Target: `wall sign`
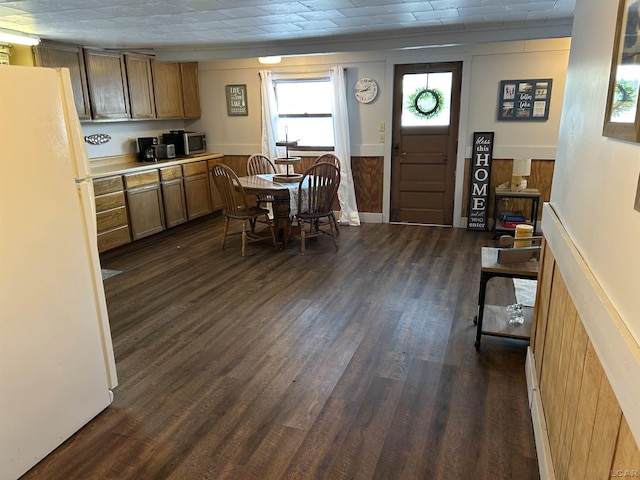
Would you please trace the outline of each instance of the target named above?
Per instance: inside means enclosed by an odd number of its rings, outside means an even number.
[[[500,92],[498,110],[498,120],[521,121],[548,121],[549,107],[551,95],[552,79],[538,79],[536,80],[504,80],[500,82]]]
[[[247,116],[248,114],[247,96],[246,85],[226,85],[226,90],[227,110],[229,116]]]
[[[491,167],[493,147],[494,132],[474,132],[473,141],[473,150],[471,162],[470,179],[469,202],[467,230],[488,230],[487,225],[489,194],[489,187],[491,175]]]

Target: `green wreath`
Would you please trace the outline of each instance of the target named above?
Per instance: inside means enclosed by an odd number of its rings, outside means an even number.
[[[614,101],[612,107],[612,115],[615,116],[626,112],[632,109],[635,105],[635,100],[637,97],[637,91],[635,87],[627,81],[622,79],[617,82],[614,94]]]
[[[433,88],[423,88],[421,87],[408,96],[406,108],[410,112],[417,118],[422,119],[431,119],[437,117],[444,107],[444,95],[439,89]]]

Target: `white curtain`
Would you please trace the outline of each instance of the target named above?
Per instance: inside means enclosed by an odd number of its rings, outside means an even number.
[[[261,153],[272,159],[277,157],[276,143],[279,137],[278,126],[278,122],[277,105],[273,85],[272,72],[267,70],[262,70],[259,72],[260,80],[260,85],[262,109],[262,126],[261,149]]]
[[[341,212],[340,223],[358,227],[360,223],[356,200],[351,165],[349,122],[347,104],[346,79],[345,70],[341,65],[330,68],[330,76],[333,90],[332,107],[335,147],[335,155],[339,158],[341,167],[341,181],[338,192],[338,196]]]

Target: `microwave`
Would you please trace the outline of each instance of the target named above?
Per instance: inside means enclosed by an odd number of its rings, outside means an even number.
[[[191,155],[201,153],[206,153],[206,135],[203,133],[193,132],[182,130],[170,130],[169,133],[162,134],[162,139],[164,144],[173,144],[175,147],[175,155],[178,156]]]

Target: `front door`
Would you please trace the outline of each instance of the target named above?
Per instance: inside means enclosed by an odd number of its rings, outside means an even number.
[[[454,196],[462,66],[460,62],[447,63],[400,65],[395,67],[394,82],[391,188],[390,221],[423,224],[452,225]]]

